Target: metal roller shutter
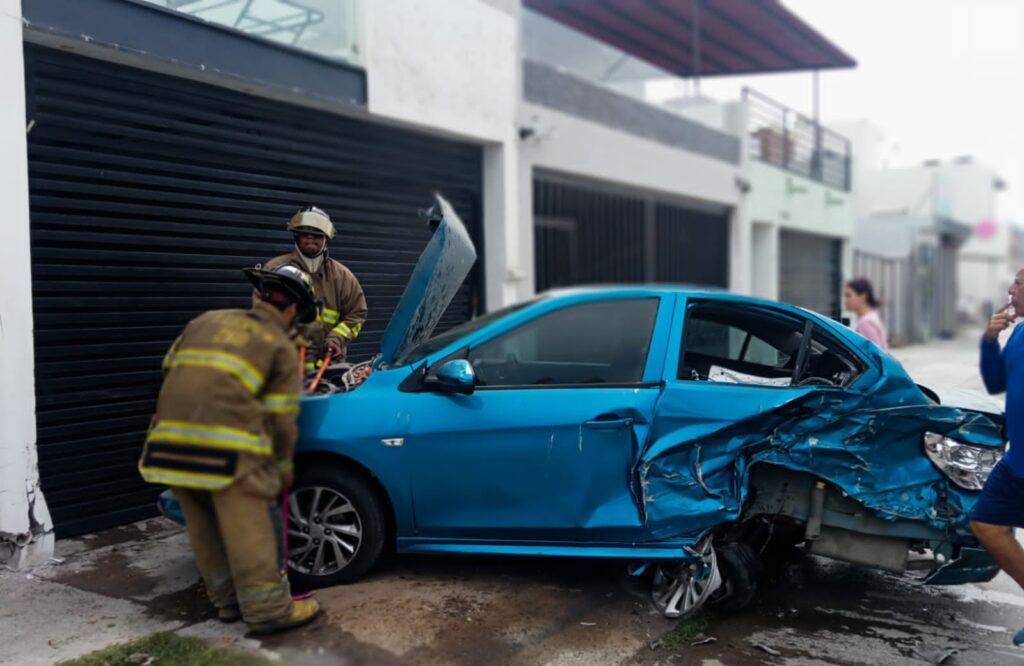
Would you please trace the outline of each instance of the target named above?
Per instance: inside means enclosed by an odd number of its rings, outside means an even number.
[[[841,309],[841,240],[799,232],[781,231],[780,236],[780,300],[795,305],[814,311],[829,317],[839,317]]]
[[[661,282],[716,286],[724,288],[728,286],[729,272],[729,221],[725,215],[703,212],[672,205],[658,204],[656,208],[657,254],[656,281]]]
[[[538,291],[581,284],[657,282],[728,286],[728,214],[706,212],[664,201],[644,192],[625,189],[599,189],[593,185],[566,183],[564,178],[550,179],[544,177],[533,180],[533,195],[535,226],[535,286]]]
[[[430,230],[415,216],[435,189],[447,195],[480,244],[481,148],[244,95],[212,86],[42,48],[26,46],[32,250],[38,437],[42,484],[60,537],[83,533],[150,516],[157,490],[143,483],[134,468],[160,383],[160,360],[176,334],[192,317],[209,308],[246,307],[250,292],[239,270],[288,250],[292,240],[282,227],[298,205],[315,204],[327,209],[340,229],[332,252],[358,275],[367,293],[371,319],[350,354],[356,359],[371,356]],[[463,288],[441,324],[447,327],[471,317],[478,281],[475,273]]]

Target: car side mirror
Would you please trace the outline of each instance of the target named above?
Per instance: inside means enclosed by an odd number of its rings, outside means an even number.
[[[425,384],[426,388],[445,393],[455,393],[467,395],[471,394],[475,391],[476,377],[474,369],[469,360],[461,359],[455,359],[446,362],[440,366],[430,379]]]

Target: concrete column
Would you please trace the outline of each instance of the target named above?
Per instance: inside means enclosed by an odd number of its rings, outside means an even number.
[[[52,554],[54,542],[52,522],[39,485],[36,445],[31,277],[24,67],[20,0],[0,0],[0,87],[6,101],[0,107],[0,198],[4,205],[3,219],[0,223],[0,332],[0,489],[0,564],[20,568],[46,562]]]
[[[738,137],[740,144],[739,167],[735,185],[740,191],[739,200],[730,217],[730,250],[729,289],[734,292],[750,295],[754,289],[752,265],[753,261],[752,239],[753,231],[750,197],[749,192],[752,186],[752,171],[750,167],[750,157],[748,125],[749,109],[744,101],[728,104],[723,115],[726,130]]]
[[[755,221],[752,226],[752,257],[751,268],[752,282],[751,295],[777,301],[779,293],[779,228],[774,224]]]
[[[515,285],[515,301],[526,299],[536,295],[535,232],[535,223],[533,195],[534,166],[532,160],[523,156],[526,148],[520,147],[519,151],[520,155],[518,168],[517,195],[518,204],[517,217],[513,222],[515,227],[519,245],[518,262],[520,278]]]
[[[484,224],[486,304],[488,310],[494,310],[526,298],[533,290],[532,185],[528,177],[524,179],[524,161],[520,145],[518,121],[522,87],[521,44],[522,40],[521,9],[518,0],[482,0],[487,4],[509,15],[513,19],[512,57],[510,70],[502,73],[510,88],[506,106],[500,115],[506,123],[499,143],[484,145]]]
[[[840,273],[841,277],[840,292],[840,298],[843,289],[848,281],[856,277],[853,273],[855,269],[854,254],[854,241],[848,237],[841,240],[841,260]]]
[[[484,254],[486,301],[487,310],[494,310],[519,300],[521,291],[527,281],[532,281],[531,274],[524,271],[519,224],[520,214],[519,152],[516,137],[512,136],[502,144],[491,144],[484,147],[483,181],[484,199]]]

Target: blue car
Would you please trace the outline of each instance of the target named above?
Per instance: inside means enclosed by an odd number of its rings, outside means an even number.
[[[736,609],[751,601],[765,558],[795,549],[891,571],[917,571],[930,584],[991,580],[997,570],[970,533],[967,516],[1005,446],[1004,421],[998,404],[979,398],[952,400],[915,384],[898,362],[867,340],[830,319],[788,305],[725,293],[662,285],[581,288],[543,294],[434,336],[433,329],[476,258],[472,243],[451,207],[439,196],[431,214],[437,227],[383,339],[381,353],[369,364],[333,368],[301,408],[296,482],[289,503],[289,559],[293,580],[306,587],[350,582],[369,571],[389,545],[401,552],[620,558],[650,573],[653,603],[666,617],[687,617],[709,602]]]

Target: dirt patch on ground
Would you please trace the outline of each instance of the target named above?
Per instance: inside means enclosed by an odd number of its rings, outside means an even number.
[[[317,593],[327,612],[326,622],[360,645],[385,645],[393,658],[409,663],[475,664],[544,663],[554,654],[577,655],[567,663],[615,663],[642,647],[647,638],[665,630],[663,619],[653,613],[623,566],[609,561],[508,558],[457,558],[400,557],[390,570],[379,572],[358,583]]]
[[[312,625],[289,633],[269,637],[262,640],[263,647],[280,655],[284,661],[293,666],[318,666],[343,663],[347,666],[396,666],[408,663],[380,646],[360,642],[350,633],[322,617]]]
[[[158,596],[146,601],[140,602],[146,606],[146,615],[153,618],[174,621],[180,621],[186,624],[196,624],[217,618],[216,610],[209,600],[203,582],[199,581],[186,589]]]
[[[116,545],[108,551],[81,564],[81,566],[73,565],[56,569],[50,578],[57,582],[82,590],[116,598],[127,599],[146,596],[153,590],[157,582],[156,577],[133,566],[135,560],[127,554],[121,552]]]

